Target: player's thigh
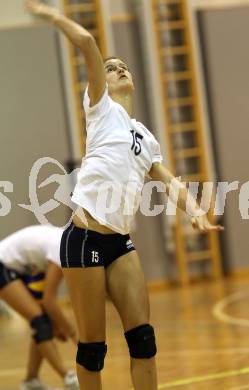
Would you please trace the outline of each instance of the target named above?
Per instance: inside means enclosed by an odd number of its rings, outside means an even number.
[[[108,266],[106,272],[107,286],[107,290],[115,306],[118,311],[122,321],[125,332],[126,331],[135,327],[149,322],[150,313],[148,293],[143,273],[138,255],[136,251],[131,251],[118,259]]]
[[[105,278],[105,274],[104,267],[90,267],[86,268],[63,268],[64,279],[65,278],[78,327],[80,340],[82,342],[96,342],[105,340],[105,299],[106,295]]]
[[[0,290],[0,299],[4,300],[7,304],[24,317],[28,320],[30,320],[34,317],[41,314],[42,310],[39,304],[35,300],[29,292],[21,280],[17,278],[17,280],[11,282],[1,289]]]

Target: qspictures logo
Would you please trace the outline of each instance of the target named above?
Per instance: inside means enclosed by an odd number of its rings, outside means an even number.
[[[144,185],[134,180],[131,175],[126,183],[122,183],[110,181],[101,181],[95,188],[95,209],[103,217],[109,214],[122,213],[127,216],[133,216],[139,207],[141,212],[144,216],[156,216],[163,213],[167,215],[176,215],[177,204],[181,189],[187,188],[187,193],[186,210],[189,215],[193,216],[192,198],[196,199],[201,187],[201,198],[197,199],[200,205],[200,216],[208,212],[212,202],[214,206],[213,214],[219,216],[224,214],[227,196],[231,191],[236,191],[238,200],[238,209],[242,219],[249,219],[249,180],[241,185],[239,181],[214,183],[210,182],[201,183],[197,182],[183,183],[180,178],[174,178],[171,182],[166,184],[159,181],[150,181]],[[29,204],[17,204],[28,212],[32,212],[40,224],[50,224],[49,219],[47,215],[61,205],[68,207],[71,215],[69,222],[77,207],[71,200],[71,195],[74,189],[79,168],[74,169],[71,173],[67,173],[63,165],[55,159],[51,157],[44,157],[37,160],[31,168],[27,188],[27,192],[29,196]],[[0,217],[4,217],[11,213],[12,206],[8,194],[14,192],[14,184],[9,181],[0,181]],[[48,199],[41,205],[39,201],[39,191],[52,183],[56,183],[57,186],[52,198]],[[50,174],[46,179],[39,182],[39,174],[44,166],[49,165],[58,173],[58,167],[61,173]],[[160,193],[168,193],[169,196],[165,196],[165,202],[152,205],[152,195],[153,191]],[[86,225],[88,224],[84,214],[81,210],[79,216]]]
[[[73,213],[76,207],[71,200],[71,194],[74,187],[75,179],[79,170],[79,168],[74,169],[70,174],[67,173],[63,165],[55,159],[51,157],[43,157],[36,161],[31,168],[29,175],[28,186],[27,186],[30,204],[18,204],[18,206],[34,214],[37,220],[41,224],[50,224],[47,214],[57,208],[62,204],[68,207],[71,211]],[[39,191],[52,183],[57,184],[57,188],[52,199],[49,199],[41,205],[39,201]],[[2,193],[0,193],[0,216],[7,216],[11,211],[11,203],[8,197]],[[41,171],[46,165],[54,166],[54,170],[58,171],[58,167],[61,172],[60,174],[56,173],[51,175],[40,183],[38,178]],[[13,183],[7,181],[1,182],[0,180],[0,187],[2,187],[4,193],[13,192],[14,187]]]

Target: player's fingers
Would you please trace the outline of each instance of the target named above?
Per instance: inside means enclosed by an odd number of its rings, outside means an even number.
[[[214,228],[212,230],[220,231],[224,231],[224,227],[220,225],[216,225],[212,227]]]
[[[203,223],[199,223],[199,229],[201,232],[206,231],[206,229]]]
[[[211,231],[209,230],[216,231],[223,231],[224,229],[224,227],[220,225],[211,225],[210,223],[210,225],[206,227],[207,232],[208,230]]]
[[[191,220],[192,227],[195,229],[198,228],[196,218],[193,217]]]

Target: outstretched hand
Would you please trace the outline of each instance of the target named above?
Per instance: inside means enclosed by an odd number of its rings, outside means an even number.
[[[57,9],[54,8],[46,5],[42,3],[38,0],[26,0],[25,2],[25,6],[28,11],[37,16],[52,18],[58,14],[58,13]]]
[[[197,229],[204,232],[213,231],[223,231],[224,229],[224,227],[220,225],[214,225],[210,223],[206,215],[204,215],[202,216],[192,217],[191,219],[191,223],[194,229]]]

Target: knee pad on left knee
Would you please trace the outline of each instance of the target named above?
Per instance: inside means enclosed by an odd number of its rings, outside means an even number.
[[[156,355],[157,349],[155,340],[155,336],[153,327],[149,324],[145,324],[137,327],[126,332],[125,331],[125,336],[129,349],[130,355],[132,358],[143,359],[147,359],[152,357]]]
[[[103,342],[87,343],[83,343],[79,342],[78,345],[77,355],[76,358],[76,362],[80,365],[86,368],[87,370],[96,372],[102,370],[104,366],[104,361],[107,350],[107,345]]]
[[[33,337],[36,343],[38,344],[42,342],[51,340],[53,337],[53,332],[52,323],[48,315],[46,314],[42,314],[35,317],[31,320],[30,324],[33,329]]]

